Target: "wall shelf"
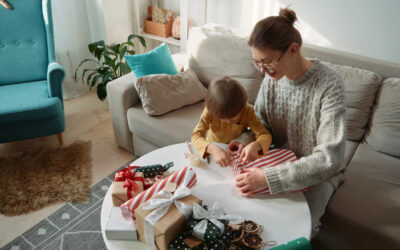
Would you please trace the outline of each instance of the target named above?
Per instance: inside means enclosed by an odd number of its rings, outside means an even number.
[[[170,44],[174,45],[179,46],[181,45],[180,40],[178,40],[172,37],[172,36],[167,38],[147,33],[143,31],[143,28],[140,28],[140,35],[147,38],[164,42]]]

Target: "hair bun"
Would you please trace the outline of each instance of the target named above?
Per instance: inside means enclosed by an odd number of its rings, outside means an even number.
[[[285,18],[283,19],[287,20],[292,26],[294,23],[297,19],[296,13],[292,10],[288,8],[283,8],[285,9],[280,9],[279,16]]]

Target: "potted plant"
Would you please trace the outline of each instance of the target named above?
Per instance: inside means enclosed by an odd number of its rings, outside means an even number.
[[[106,87],[107,83],[113,80],[131,72],[131,69],[124,59],[124,55],[131,55],[136,54],[135,47],[133,41],[134,38],[138,39],[142,45],[146,48],[146,42],[142,36],[132,34],[128,36],[127,41],[119,44],[106,45],[104,41],[102,40],[89,44],[88,48],[90,52],[96,59],[86,59],[80,62],[75,71],[74,78],[77,82],[78,72],[79,68],[85,64],[89,63],[93,66],[91,67],[83,69],[81,73],[82,82],[88,85],[91,89],[96,86],[97,90],[97,95],[100,100],[104,100],[107,96]]]

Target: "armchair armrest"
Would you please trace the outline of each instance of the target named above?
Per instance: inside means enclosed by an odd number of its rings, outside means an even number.
[[[112,122],[115,139],[118,145],[132,153],[133,153],[132,134],[129,129],[128,124],[127,117],[127,113],[128,109],[138,103],[140,99],[134,85],[136,78],[133,72],[130,73],[112,81],[108,83],[106,87],[107,91],[108,101]]]
[[[65,72],[62,66],[55,62],[53,62],[48,65],[47,76],[48,86],[49,96],[52,97],[58,97],[62,100],[63,100],[62,91],[62,85],[61,85],[65,77]]]

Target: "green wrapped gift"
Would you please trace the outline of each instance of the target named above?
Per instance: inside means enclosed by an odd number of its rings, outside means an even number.
[[[170,249],[180,249],[184,248],[191,249],[228,249],[231,241],[233,238],[233,234],[226,226],[229,221],[241,219],[239,218],[241,217],[225,214],[222,208],[216,203],[210,208],[205,205],[202,207],[197,204],[193,204],[193,218],[186,223],[184,231],[174,240],[170,243]]]

